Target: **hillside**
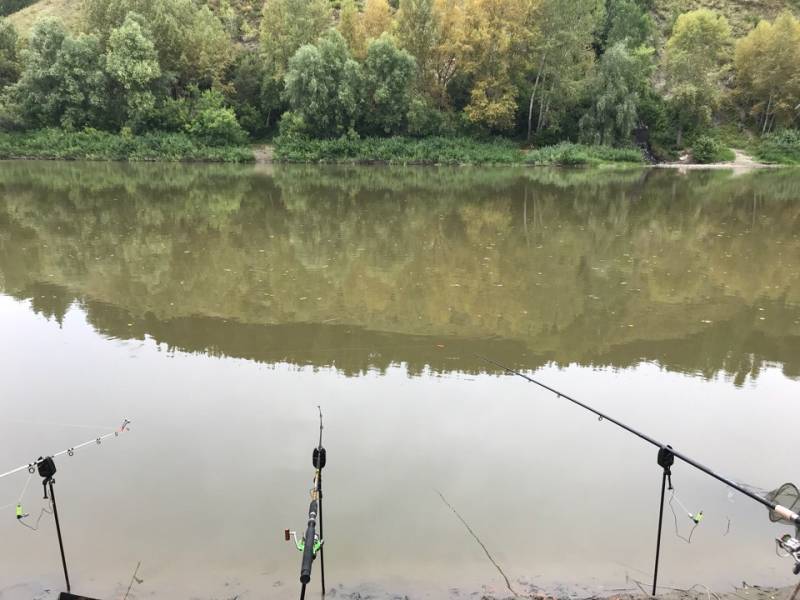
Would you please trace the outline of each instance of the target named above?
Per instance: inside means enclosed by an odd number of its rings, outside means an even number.
[[[79,20],[79,11],[74,0],[40,0],[23,9],[11,14],[8,18],[14,25],[19,33],[24,36],[39,18],[50,16],[60,17],[70,29],[76,28]]]
[[[783,10],[788,9],[800,15],[800,0],[653,0],[651,11],[660,31],[667,35],[678,14],[701,7],[709,8],[725,14],[732,26],[736,36],[741,36],[756,24],[759,19],[764,18],[772,19]],[[19,32],[24,35],[38,18],[45,16],[58,16],[71,28],[76,28],[79,21],[79,3],[74,0],[39,0],[26,8],[18,11],[9,16]],[[238,15],[241,20],[253,26],[257,25],[260,14],[261,0],[232,0],[227,3]],[[208,4],[216,11],[219,10],[220,0],[208,0]]]
[[[757,23],[759,19],[773,19],[782,11],[788,9],[795,13],[800,13],[800,0],[653,0],[652,5],[652,14],[661,31],[666,33],[670,30],[675,19],[680,13],[699,8],[708,8],[723,13],[729,21],[737,37],[743,35]]]
[[[21,35],[25,36],[34,23],[41,17],[54,16],[62,19],[69,29],[75,30],[78,28],[80,19],[80,2],[75,0],[38,0],[26,7],[11,14],[8,18],[15,26]],[[259,22],[263,0],[206,0],[208,4],[214,12],[224,11],[222,17],[235,22],[236,29],[247,36]]]

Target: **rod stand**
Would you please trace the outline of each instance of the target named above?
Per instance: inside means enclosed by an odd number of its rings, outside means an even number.
[[[49,498],[52,505],[54,518],[56,526],[60,552],[65,579],[67,592],[71,592],[71,588],[63,543],[63,542],[54,488],[55,481],[53,477],[57,471],[56,466],[52,457],[40,457],[37,462],[38,473],[42,478],[44,499],[48,499],[48,488],[49,490]]]
[[[674,463],[675,456],[670,445],[659,447],[657,458],[657,463],[662,469],[662,479],[659,506],[658,530],[657,537],[652,592],[652,596],[655,597],[657,592],[657,583],[660,555],[665,495],[668,483],[670,491],[673,489],[671,478],[671,468]]]

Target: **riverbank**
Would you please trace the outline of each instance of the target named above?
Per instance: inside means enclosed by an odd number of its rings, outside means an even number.
[[[217,146],[183,133],[115,134],[91,129],[75,132],[67,132],[56,128],[29,132],[0,133],[0,159],[79,160],[95,161],[260,163],[428,165],[497,165],[585,167],[644,166],[648,164],[639,148],[619,148],[563,142],[554,145],[531,148],[505,138],[477,139],[466,137],[445,137],[411,138],[407,137],[315,139],[294,136],[275,138],[274,144]],[[779,166],[780,162],[790,165],[793,155],[784,150],[778,156],[788,157],[785,161],[759,162],[760,153],[752,152],[756,158],[739,150],[729,151],[736,156],[732,161],[700,164],[691,160],[691,153],[686,153],[679,161],[659,163],[651,166],[683,170],[700,169],[730,169],[742,171]]]
[[[0,159],[29,159],[107,161],[220,162],[242,163],[255,161],[253,151],[249,146],[212,146],[182,133],[152,133],[141,135],[114,134],[90,129],[77,132],[68,132],[56,129],[47,129],[38,131],[14,133],[0,133]]]
[[[432,137],[419,139],[402,137],[380,138],[343,138],[322,140],[298,137],[288,137],[275,139],[274,158],[275,162],[302,163],[386,164],[413,165],[455,165],[466,164],[596,166],[608,164],[644,165],[645,161],[640,150],[632,148],[614,148],[606,146],[591,146],[566,142],[555,145],[531,149],[526,149],[511,140],[500,138],[481,140],[465,137]]]
[[[460,600],[464,598],[479,598],[483,600],[511,600],[517,598],[533,600],[652,600],[652,596],[647,593],[648,582],[632,579],[622,586],[611,589],[600,586],[558,585],[546,591],[532,584],[526,584],[512,592],[506,589],[501,591],[497,585],[488,584],[476,589],[454,586],[444,589],[431,589],[415,586],[410,589],[386,588],[372,584],[357,584],[353,585],[336,583],[328,589],[328,596],[345,600],[389,600],[430,597],[452,600]],[[743,581],[741,586],[730,586],[729,590],[715,589],[699,583],[686,588],[666,587],[659,586],[658,600],[800,600],[800,586],[774,587],[747,584]],[[0,589],[0,598],[7,600],[56,600],[59,596],[58,585],[51,586],[36,582],[16,585]],[[199,598],[239,598],[250,595],[248,587],[239,581],[223,585],[221,590],[216,590],[223,595],[195,596]],[[287,582],[278,581],[271,584],[273,598],[288,600],[296,597],[292,585]],[[131,598],[146,588],[145,581],[130,580],[132,590],[128,590],[126,582],[119,581],[114,593],[121,597],[127,590]],[[169,598],[175,590],[169,590],[166,594],[150,589],[148,596],[155,598]]]

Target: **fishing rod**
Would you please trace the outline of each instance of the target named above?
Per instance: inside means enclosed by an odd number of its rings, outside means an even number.
[[[100,445],[104,440],[114,437],[118,437],[121,433],[129,431],[130,420],[124,419],[122,425],[114,431],[48,456],[40,457],[30,463],[0,474],[0,479],[27,470],[29,475],[21,494],[16,504],[16,517],[18,522],[33,530],[38,530],[38,522],[32,527],[23,522],[29,515],[23,511],[22,501],[31,478],[37,471],[42,480],[44,499],[49,501],[52,511],[45,509],[39,516],[39,520],[44,512],[53,514],[56,527],[58,541],[67,592],[60,595],[61,600],[67,600],[71,598],[85,598],[81,596],[74,596],[70,594],[71,588],[60,523],[54,488],[55,481],[54,476],[57,471],[54,459],[63,455],[74,456],[75,451],[93,444]]]
[[[101,445],[103,441],[112,437],[118,437],[122,432],[129,431],[128,426],[132,422],[125,418],[120,428],[112,432],[105,434],[55,453],[48,457],[54,459],[64,455],[73,456],[75,451],[93,444],[97,445]],[[47,459],[40,457],[32,462],[0,474],[0,479],[26,470],[32,475],[38,466]]]
[[[577,399],[527,375],[482,355],[475,355],[480,359],[502,369],[510,374],[518,376],[554,394],[559,398],[563,398],[598,416],[600,421],[606,420],[658,448],[657,464],[663,468],[657,542],[653,586],[653,593],[655,597],[659,562],[665,491],[667,482],[672,491],[671,468],[676,458],[717,480],[766,507],[775,516],[774,520],[785,520],[795,525],[797,533],[795,537],[787,536],[777,539],[778,547],[792,556],[795,561],[794,574],[800,574],[800,538],[800,515],[789,508],[779,504],[769,497],[763,497],[695,460],[685,454],[614,418]],[[795,499],[794,506],[799,504]]]
[[[309,506],[307,527],[302,539],[298,539],[296,532],[288,529],[284,532],[286,541],[293,539],[298,550],[302,552],[301,570],[300,574],[301,590],[300,600],[305,600],[306,586],[310,582],[313,562],[319,553],[322,593],[323,598],[326,592],[325,584],[324,565],[322,502],[322,471],[326,463],[326,451],[322,444],[323,421],[321,409],[318,405],[319,415],[319,441],[312,454],[312,461],[315,471],[312,487],[310,491],[311,500]]]

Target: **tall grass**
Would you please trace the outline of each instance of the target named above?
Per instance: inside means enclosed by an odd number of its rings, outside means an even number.
[[[575,144],[567,142],[563,142],[556,145],[543,147],[529,151],[525,157],[525,162],[537,165],[557,165],[572,166],[589,165],[605,163],[629,163],[642,164],[644,160],[640,150],[631,148],[615,148],[607,146]]]
[[[613,148],[604,146],[586,146],[566,143],[524,152],[512,140],[498,139],[482,141],[466,137],[431,137],[419,139],[402,137],[382,138],[345,138],[322,140],[288,136],[275,139],[275,158],[284,162],[307,162],[365,163],[376,162],[395,164],[522,164],[545,165],[584,165],[610,162],[643,163],[642,155],[638,150]]]
[[[774,133],[768,135],[761,139],[755,151],[756,156],[762,161],[781,164],[800,165],[800,131],[787,129]]]
[[[55,128],[23,133],[0,133],[0,159],[30,158],[36,159],[88,160],[137,161],[169,161],[247,162],[255,160],[252,152],[248,146],[230,146],[214,147],[208,146],[185,134],[169,133],[149,133],[138,136],[113,134],[89,129],[78,132],[66,132]]]
[[[378,138],[342,138],[325,140],[294,137],[280,137],[275,140],[275,156],[277,160],[288,162],[320,162],[361,163],[378,162],[396,164],[451,164],[474,163],[508,164],[521,163],[523,156],[521,150],[509,140],[478,141],[470,138],[460,137],[451,138],[433,137],[418,139],[402,137]]]

